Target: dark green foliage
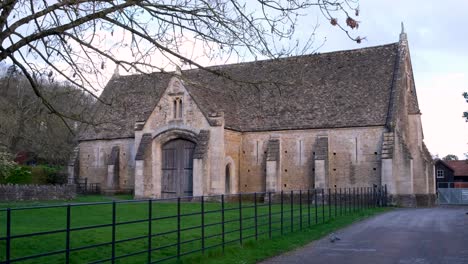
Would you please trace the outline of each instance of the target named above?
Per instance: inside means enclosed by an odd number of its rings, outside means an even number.
[[[41,165],[32,167],[30,166],[24,166],[14,165],[10,170],[7,177],[0,178],[0,184],[35,184],[39,185],[52,184],[65,184],[67,179],[66,174],[62,172],[62,167],[58,166]]]
[[[15,166],[14,168],[10,170],[9,176],[6,178],[5,183],[14,184],[31,184],[32,182],[32,177],[31,168],[28,166]]]

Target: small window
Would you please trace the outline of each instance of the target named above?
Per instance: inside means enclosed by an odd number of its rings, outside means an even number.
[[[179,98],[178,113],[178,118],[182,118],[183,104],[183,102],[181,98]]]
[[[183,103],[181,98],[179,97],[178,97],[174,99],[173,104],[173,118],[176,119],[181,119],[182,117],[183,106],[182,103]]]
[[[442,170],[437,170],[437,178],[444,178],[444,171]]]

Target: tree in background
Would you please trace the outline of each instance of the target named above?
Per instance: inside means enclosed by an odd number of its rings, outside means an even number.
[[[131,0],[127,1],[75,0],[52,1],[40,0],[5,0],[0,3],[0,62],[7,60],[22,73],[37,97],[38,96],[49,112],[57,115],[69,126],[65,119],[75,119],[60,110],[58,105],[50,100],[41,89],[41,78],[47,77],[50,83],[60,79],[91,93],[97,84],[92,81],[102,79],[103,71],[110,65],[118,65],[128,71],[143,73],[158,71],[165,72],[166,65],[201,68],[218,75],[226,75],[218,70],[203,67],[202,63],[190,53],[183,53],[187,41],[192,41],[190,47],[200,50],[204,57],[211,59],[226,59],[232,57],[255,59],[259,57],[264,58],[275,58],[310,53],[313,49],[315,28],[318,26],[317,19],[310,19],[309,32],[298,32],[305,41],[301,42],[296,37],[296,29],[299,17],[315,12],[320,13],[331,25],[340,29],[354,41],[360,43],[363,38],[348,32],[358,28],[359,24],[356,18],[359,14],[358,0],[188,0],[165,1],[161,0]]]
[[[42,100],[35,95],[28,81],[22,73],[15,71],[14,67],[10,67],[4,76],[0,76],[0,144],[11,153],[16,154],[20,152],[27,153],[34,153],[42,163],[55,164],[64,164],[75,143],[71,134],[62,120],[55,115],[51,115],[47,108],[43,105]],[[44,97],[50,102],[61,112],[78,120],[85,120],[89,110],[94,101],[91,96],[69,85],[58,83],[49,83],[46,78],[40,82],[40,90]],[[66,120],[67,124],[74,132],[78,129],[78,122],[71,120]]]
[[[459,160],[457,156],[453,154],[449,154],[442,158],[444,161],[454,161]]]

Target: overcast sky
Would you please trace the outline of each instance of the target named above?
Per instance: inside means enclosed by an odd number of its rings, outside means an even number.
[[[318,41],[326,36],[327,40],[320,52],[349,49],[386,44],[398,41],[401,29],[400,25],[403,21],[408,37],[416,86],[421,111],[424,133],[424,139],[431,153],[442,157],[448,154],[456,154],[459,158],[464,159],[463,153],[468,152],[468,124],[462,118],[463,111],[468,110],[468,105],[461,95],[464,91],[468,91],[468,36],[466,28],[468,21],[468,0],[447,0],[443,1],[429,0],[360,0],[360,17],[361,22],[357,35],[364,36],[368,39],[359,44],[355,43],[347,39],[346,35],[331,27],[323,20],[318,31]],[[301,21],[301,30],[307,29],[308,17]]]

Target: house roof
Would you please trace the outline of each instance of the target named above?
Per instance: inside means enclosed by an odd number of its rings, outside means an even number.
[[[447,164],[447,162],[441,159],[436,159],[435,163],[436,165],[436,166],[440,164],[441,164],[450,170],[454,172],[454,169],[450,166]]]
[[[206,117],[213,112],[224,111],[225,127],[239,131],[259,131],[293,129],[330,128],[374,126],[382,126],[386,124],[396,63],[398,59],[398,43],[353,50],[334,52],[211,67],[209,69],[221,74],[214,74],[202,69],[182,71],[182,79],[186,88]],[[84,127],[79,136],[79,140],[122,138],[134,136],[134,126],[136,121],[146,121],[168,85],[173,73],[154,73],[145,75],[121,76],[111,79],[100,98],[111,105],[98,104],[95,108],[95,122],[99,125]]]
[[[466,160],[460,160],[456,161],[444,161],[448,166],[454,170],[454,176],[468,176],[468,161]]]

